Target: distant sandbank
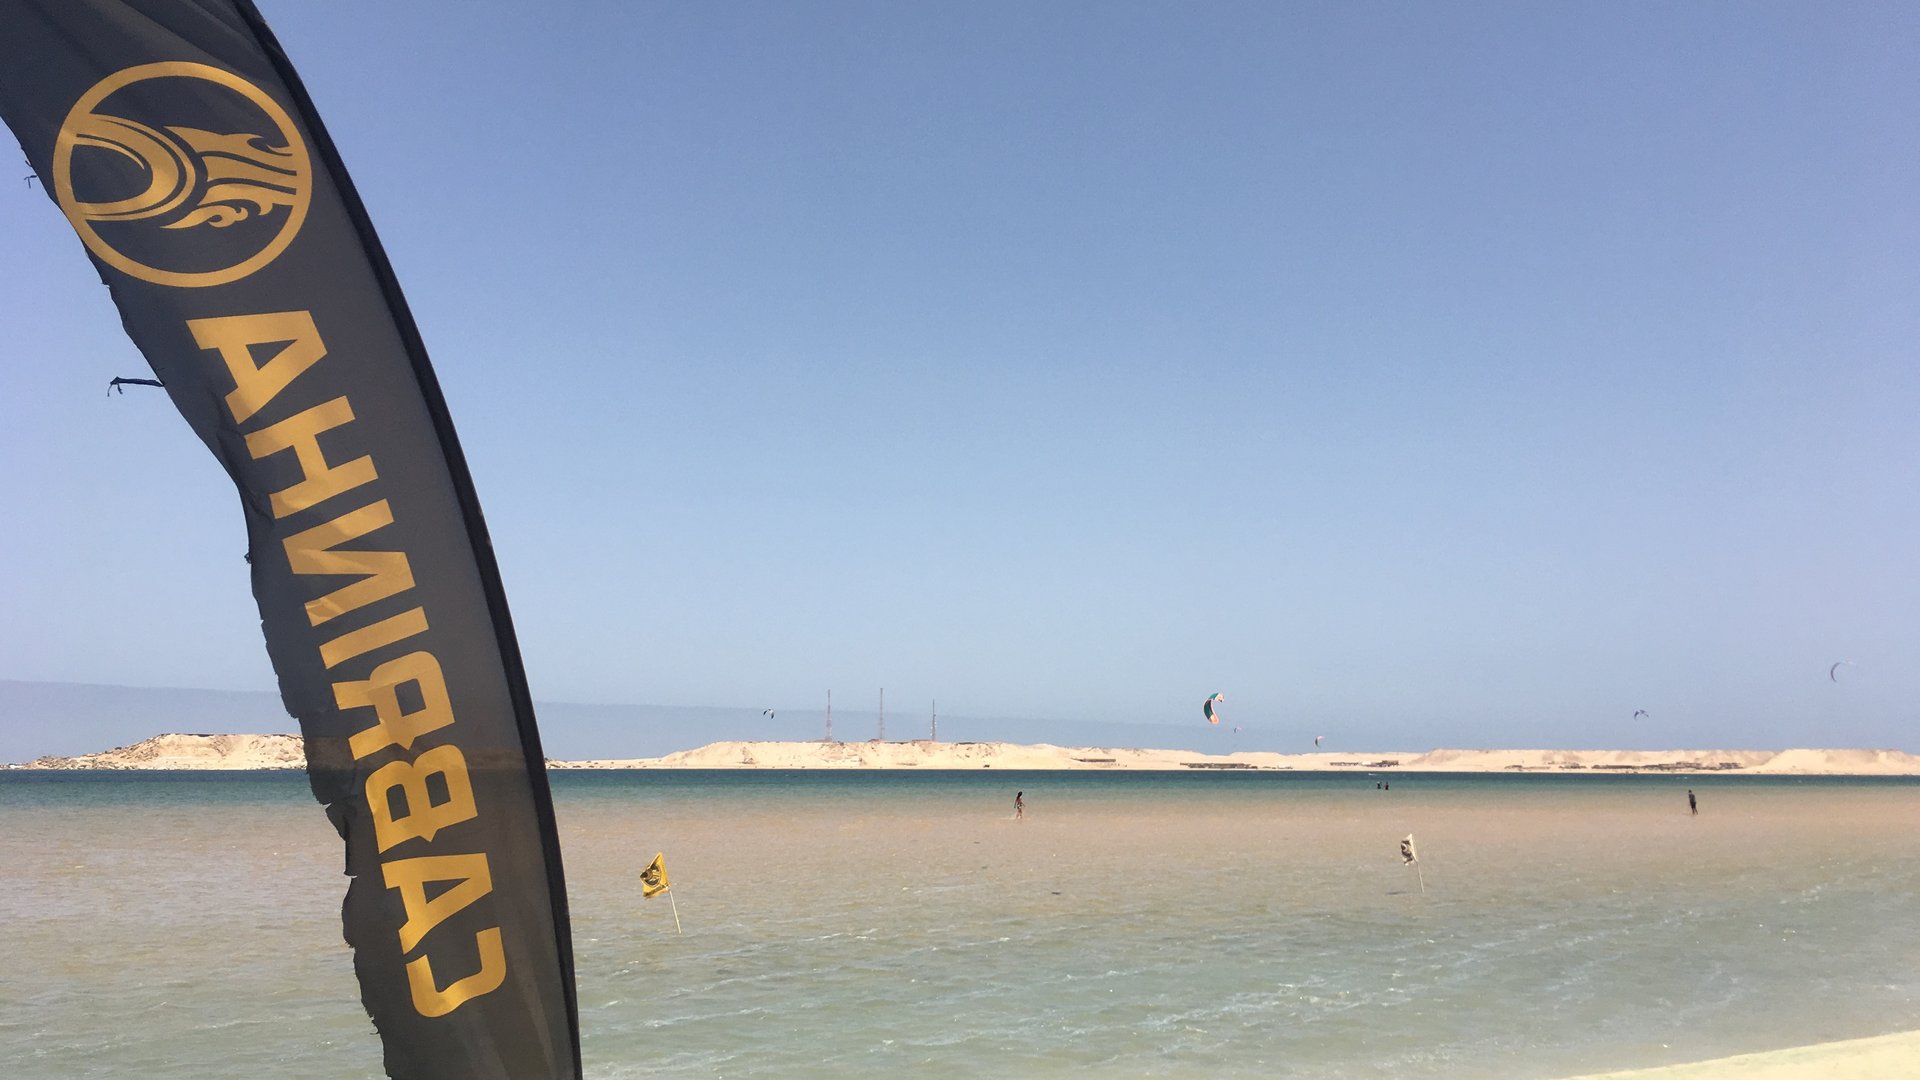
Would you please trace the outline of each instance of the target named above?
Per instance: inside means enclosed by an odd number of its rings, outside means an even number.
[[[1292,754],[1256,751],[1216,755],[1182,750],[914,740],[897,742],[723,741],[661,757],[548,762],[553,769],[982,769],[1148,771],[1303,771],[1641,774],[1658,773],[1693,775],[1712,773],[1827,776],[1920,776],[1920,756],[1896,750],[1840,749],[1733,750],[1558,750],[1440,749],[1423,752],[1339,751]],[[126,747],[73,757],[44,757],[15,768],[58,770],[227,770],[296,769],[304,767],[304,746],[299,736],[163,734]]]

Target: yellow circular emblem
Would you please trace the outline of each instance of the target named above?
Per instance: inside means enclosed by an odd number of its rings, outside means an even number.
[[[290,115],[270,95],[232,72],[200,63],[170,62],[136,66],[111,74],[82,95],[66,117],[56,140],[53,169],[57,202],[90,251],[113,268],[145,281],[175,287],[206,287],[239,281],[267,265],[288,248],[307,216],[314,181],[310,155]]]

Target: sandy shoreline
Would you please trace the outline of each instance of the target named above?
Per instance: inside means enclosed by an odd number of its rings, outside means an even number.
[[[1388,772],[1718,773],[1820,775],[1920,775],[1920,756],[1887,750],[1820,750],[1750,751],[1716,750],[1627,751],[1476,750],[1445,749],[1422,752],[1339,751],[1292,754],[1254,751],[1220,755],[1181,750],[1054,746],[1048,744],[893,742],[721,742],[657,758],[553,763],[556,768],[642,769],[646,768],[759,769],[859,768],[1129,770],[1192,771],[1202,770],[1243,771],[1274,770]]]
[[[1223,771],[1504,772],[1605,775],[1734,773],[1739,775],[1874,776],[1920,775],[1920,756],[1893,750],[1841,749],[1737,750],[1559,750],[1443,749],[1427,751],[1332,751],[1296,754],[1255,751],[1219,755],[1180,750],[916,740],[895,742],[828,742],[722,741],[660,757],[548,762],[555,769],[978,769],[1149,771]],[[54,770],[247,770],[304,768],[304,747],[299,736],[166,734],[126,747],[75,757],[45,757],[15,768]]]
[[[1573,1080],[1813,1080],[1863,1080],[1920,1075],[1920,1030],[1864,1039],[1833,1042],[1677,1065],[1587,1075]]]

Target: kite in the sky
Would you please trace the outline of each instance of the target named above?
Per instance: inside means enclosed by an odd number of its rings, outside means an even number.
[[[1650,714],[1643,710],[1636,710],[1634,714],[1634,718],[1637,719],[1641,717],[1646,717],[1650,718]]]
[[[775,718],[775,711],[772,709],[763,710],[763,716],[770,718]]]
[[[1316,735],[1314,739],[1314,747],[1319,748],[1325,735]]]
[[[1833,664],[1830,668],[1830,680],[1837,682],[1837,668],[1840,666],[1854,666],[1854,662],[1849,660],[1843,660]]]
[[[1203,703],[1203,714],[1209,723],[1217,725],[1220,721],[1216,708],[1216,703],[1224,703],[1224,694],[1216,692],[1208,697]]]

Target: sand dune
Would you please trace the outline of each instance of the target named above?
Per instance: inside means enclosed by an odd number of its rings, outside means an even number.
[[[27,764],[24,768],[49,769],[241,770],[276,769],[301,769],[305,768],[304,745],[300,736],[277,734],[206,735],[202,734],[162,734],[130,746],[74,757],[43,757]]]
[[[549,764],[558,769],[750,768],[769,769],[897,769],[1282,770],[1437,772],[1539,772],[1608,774],[1737,772],[1744,774],[1838,775],[1920,775],[1920,756],[1899,751],[1854,749],[1597,751],[1439,749],[1427,752],[1336,751],[1305,754],[1250,752],[1222,755],[1180,750],[975,742],[920,742],[820,742],[724,741],[655,758],[556,761]],[[129,746],[82,756],[41,758],[23,767],[42,769],[287,769],[304,767],[303,745],[299,736],[165,734]]]
[[[1920,775],[1920,756],[1892,750],[1798,749],[1782,751],[1726,750],[1593,751],[1440,749],[1427,752],[1346,751],[1299,754],[1253,752],[1219,755],[1182,750],[1052,746],[1048,744],[893,742],[884,743],[760,742],[724,741],[658,758],[553,763],[560,768],[838,768],[1200,770],[1308,770],[1430,772],[1748,773],[1822,775]]]

